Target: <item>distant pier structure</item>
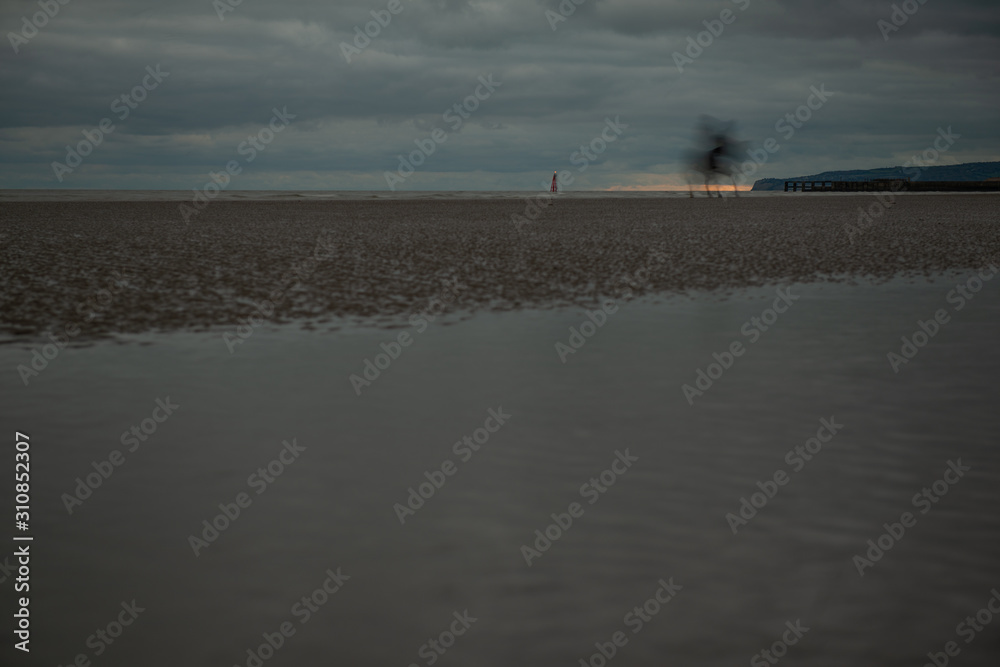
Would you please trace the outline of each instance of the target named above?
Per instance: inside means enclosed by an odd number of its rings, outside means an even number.
[[[934,192],[1000,192],[1000,180],[994,179],[983,181],[915,181],[908,179],[876,179],[857,181],[814,181],[792,180],[784,182],[784,192],[862,192],[885,191]]]

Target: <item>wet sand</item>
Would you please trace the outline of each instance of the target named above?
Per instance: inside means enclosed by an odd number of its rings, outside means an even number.
[[[629,638],[608,667],[673,663],[709,667],[749,663],[797,620],[812,629],[781,664],[911,666],[957,639],[955,623],[980,611],[1000,577],[996,391],[1000,280],[982,279],[967,302],[947,297],[999,255],[995,196],[900,196],[870,229],[846,233],[875,196],[766,196],[724,200],[636,197],[561,199],[522,230],[509,221],[525,202],[509,197],[434,200],[428,199],[320,202],[216,201],[189,226],[180,224],[175,201],[1,203],[2,328],[21,344],[0,345],[0,396],[7,431],[31,434],[32,486],[34,664],[68,664],[81,653],[106,666],[425,665],[420,648],[465,609],[478,620],[436,665],[597,665],[596,647],[622,630]],[[98,657],[86,640],[134,599],[146,612]],[[637,294],[576,345],[571,334],[591,318],[578,307],[602,293],[624,301]],[[972,469],[924,514],[911,500],[959,460]],[[856,561],[906,511],[918,518],[897,544],[862,571]],[[340,567],[350,580],[305,621],[291,609]],[[540,555],[528,561],[524,549],[573,501],[585,509]],[[438,305],[455,316],[403,330],[341,325],[340,316],[386,327],[446,296]],[[266,323],[238,346],[226,337],[276,290],[288,291]],[[684,588],[637,632],[625,614],[651,599],[663,579]],[[249,478],[292,438],[305,450],[261,491]],[[623,449],[638,459],[592,503],[580,486],[602,474]],[[190,542],[243,490],[252,503],[197,551]],[[448,462],[458,469],[402,522],[397,507]],[[963,665],[995,664],[1000,647],[991,627],[960,653]],[[34,338],[47,329],[62,335],[64,323],[80,325],[79,343],[106,334],[112,341],[65,350]],[[941,311],[950,317],[899,367],[888,357]],[[780,472],[789,480],[736,529],[729,518]],[[247,657],[286,620],[296,631],[269,661]],[[785,283],[796,303],[770,321],[764,314],[776,292],[762,283]],[[823,419],[842,425],[818,451],[808,446]],[[476,432],[497,408],[511,417],[483,442]],[[468,459],[454,447],[468,434],[484,446]],[[386,346],[405,332],[413,343],[392,353]],[[803,446],[813,453],[805,465],[787,456]],[[746,349],[728,362],[719,356],[736,342]],[[162,422],[158,400],[177,407]]]
[[[727,291],[778,283],[871,280],[981,267],[1000,259],[1000,210],[996,196],[899,196],[886,208],[873,196],[819,196],[725,198],[623,198],[557,199],[529,224],[517,226],[511,217],[525,215],[526,199],[430,199],[358,201],[214,201],[188,224],[182,221],[176,201],[4,202],[0,278],[3,282],[0,332],[18,338],[69,330],[82,339],[109,334],[201,329],[240,324],[259,309],[272,324],[293,321],[333,327],[341,317],[388,324],[433,305],[452,313],[593,304],[601,297],[628,298],[645,294],[675,294],[695,290]],[[882,212],[866,229],[857,225],[861,207]]]
[[[33,364],[31,351],[0,345],[0,394],[7,432],[31,433],[33,500],[32,616],[40,630],[32,665],[66,665],[85,652],[96,667],[259,667],[246,653],[288,620],[297,631],[266,665],[426,666],[417,650],[466,609],[478,620],[435,665],[488,667],[578,665],[620,630],[629,638],[607,667],[746,665],[798,620],[811,629],[779,665],[916,667],[957,637],[955,625],[982,608],[1000,579],[1000,458],[996,393],[1000,280],[992,280],[959,312],[945,297],[967,274],[952,281],[892,281],[873,286],[818,284],[790,287],[800,300],[755,342],[740,327],[774,299],[773,288],[751,289],[729,298],[637,299],[621,308],[564,364],[553,346],[588,318],[578,309],[482,313],[455,325],[407,328],[414,341],[358,396],[350,379],[402,331],[344,327],[338,331],[302,331],[297,324],[263,329],[231,353],[216,332],[124,336],[153,345],[108,343],[63,351],[25,385],[15,367]],[[941,307],[953,318],[897,375],[885,356]],[[862,578],[853,559],[908,510],[918,521]],[[681,390],[737,339],[748,349],[692,406]],[[134,598],[147,611],[98,657],[84,641]],[[189,541],[242,490],[253,503],[197,557]],[[304,624],[289,609],[340,566],[351,579]],[[910,500],[958,459],[974,468],[924,515]],[[292,438],[307,450],[259,496],[247,480]],[[735,535],[727,518],[781,469],[791,480]],[[529,567],[522,549],[576,500],[584,513]],[[635,635],[623,617],[670,579],[685,588]],[[459,469],[402,525],[395,507],[447,460]],[[63,499],[115,449],[126,461],[70,515]],[[119,439],[167,397],[181,407],[133,452]],[[626,449],[639,460],[593,504],[579,490]],[[466,462],[453,447],[500,407],[512,417]],[[961,665],[996,665],[1000,639],[996,621],[960,654]],[[845,427],[801,468],[785,457],[831,418]]]

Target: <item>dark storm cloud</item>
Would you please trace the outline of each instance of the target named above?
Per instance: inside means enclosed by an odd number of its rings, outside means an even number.
[[[876,22],[890,19],[893,2],[757,0],[686,1],[638,0],[534,1],[399,0],[398,14],[388,14],[389,0],[284,3],[244,0],[220,19],[212,0],[184,0],[168,3],[71,0],[15,54],[8,38],[0,52],[0,81],[6,93],[0,107],[0,172],[5,187],[197,187],[238,153],[240,143],[266,126],[275,107],[296,117],[233,183],[231,188],[386,188],[383,176],[435,128],[447,130],[447,137],[402,188],[534,189],[551,169],[570,170],[570,155],[597,136],[608,117],[620,116],[629,129],[578,177],[578,187],[651,186],[673,183],[698,113],[738,119],[742,137],[758,145],[776,133],[775,123],[805,102],[811,86],[825,85],[833,96],[754,177],[799,175],[834,168],[872,167],[898,163],[929,145],[939,125],[952,125],[962,137],[942,161],[997,159],[1000,147],[995,127],[1000,99],[1000,14],[993,0],[951,2],[928,0],[886,41]],[[107,116],[115,122],[115,131],[59,184],[51,166]],[[141,84],[149,65],[170,73],[123,121],[110,109],[114,99]],[[726,8],[736,18],[679,73],[674,58]],[[479,77],[492,74],[501,84],[456,130],[443,114],[475,92]],[[0,15],[5,34],[21,30],[22,18],[40,10],[36,2],[7,2]],[[346,48],[372,19],[372,10],[389,23],[358,53]]]
[[[601,3],[584,3],[573,16],[584,18],[578,25],[586,23],[589,29],[605,28],[632,35],[665,34],[676,32],[680,24],[695,28],[704,20],[718,17],[721,11],[728,8],[738,15],[736,22],[748,33],[760,36],[809,38],[822,40],[848,38],[864,41],[884,39],[876,24],[879,19],[888,19],[892,12],[891,4],[902,4],[894,0],[886,3],[863,0],[713,0],[700,3],[650,0],[609,0]],[[906,30],[906,36],[912,39],[927,31],[942,31],[958,35],[999,35],[1000,31],[1000,14],[992,0],[974,0],[956,3],[929,0],[920,5],[919,16]],[[546,0],[546,7],[556,10],[561,2]]]

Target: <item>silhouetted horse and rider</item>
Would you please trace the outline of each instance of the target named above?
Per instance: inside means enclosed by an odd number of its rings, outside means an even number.
[[[739,196],[734,174],[738,170],[740,153],[744,152],[747,142],[737,141],[731,135],[735,122],[723,123],[708,115],[702,115],[696,130],[696,140],[698,147],[687,151],[685,157],[687,165],[687,179],[690,197],[694,197],[693,181],[697,178],[704,181],[706,193],[709,197],[717,195],[722,198],[721,190],[712,193],[709,184],[727,179],[732,181],[735,195]]]

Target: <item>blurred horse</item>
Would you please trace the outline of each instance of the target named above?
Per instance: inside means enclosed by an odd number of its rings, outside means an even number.
[[[713,193],[710,187],[711,183],[731,180],[735,196],[739,196],[734,174],[738,168],[740,155],[746,148],[748,142],[736,141],[731,134],[735,122],[723,123],[708,115],[702,115],[696,128],[696,148],[688,150],[685,154],[685,162],[687,166],[686,177],[689,187],[689,196],[695,197],[693,183],[696,179],[704,182],[707,196],[723,196],[720,189]]]

